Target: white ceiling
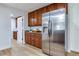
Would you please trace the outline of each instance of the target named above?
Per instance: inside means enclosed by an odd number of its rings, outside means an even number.
[[[17,8],[24,11],[30,12],[37,9],[47,5],[50,3],[5,3],[5,5],[15,8]]]

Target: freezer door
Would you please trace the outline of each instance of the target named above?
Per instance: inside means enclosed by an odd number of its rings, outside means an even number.
[[[43,28],[42,35],[42,51],[47,54],[49,55],[49,35],[47,34],[49,34],[48,30],[49,22],[49,13],[46,13],[42,15],[42,30]]]
[[[65,13],[64,9],[60,9],[62,10],[58,10],[54,12],[51,12],[50,15],[50,19],[52,23],[52,36],[50,38],[50,55],[59,56],[63,56],[64,54],[64,50],[65,36]]]

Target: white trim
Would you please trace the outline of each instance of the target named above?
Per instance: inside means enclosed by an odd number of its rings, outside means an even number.
[[[70,50],[66,50],[64,51],[70,53],[72,51]]]

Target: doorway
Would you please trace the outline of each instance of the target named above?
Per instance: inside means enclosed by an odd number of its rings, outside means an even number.
[[[24,41],[23,38],[24,30],[23,32],[24,26],[24,21],[22,16],[19,16],[17,19],[17,32],[18,30],[17,35],[17,43],[22,43],[22,45]]]
[[[23,36],[24,32],[23,30],[24,28],[24,20],[22,16],[18,16],[20,17],[11,17],[11,31],[12,37],[12,41],[15,40],[16,40],[17,43],[19,43],[23,44],[24,42],[24,37],[23,39],[24,35]]]

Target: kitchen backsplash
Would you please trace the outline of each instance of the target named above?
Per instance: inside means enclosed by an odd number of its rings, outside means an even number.
[[[40,29],[38,30],[42,31],[42,26],[35,26],[30,28],[32,29],[30,30],[35,30]]]
[[[32,27],[28,27],[28,30],[32,29],[30,30],[35,30],[40,29],[38,30],[42,31],[42,26],[34,26]]]

